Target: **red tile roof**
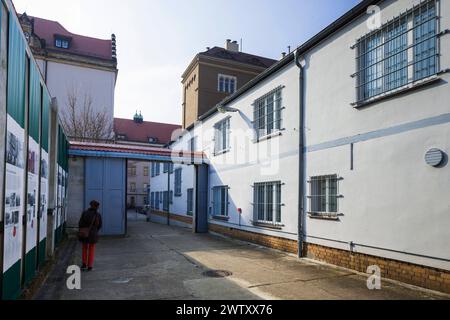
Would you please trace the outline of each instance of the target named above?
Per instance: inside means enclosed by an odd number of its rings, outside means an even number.
[[[163,123],[151,122],[136,123],[135,121],[127,119],[115,118],[114,121],[114,131],[116,135],[126,135],[126,141],[149,143],[149,138],[156,138],[158,144],[166,144],[171,142],[173,132],[179,129],[181,129],[181,125],[176,125]]]
[[[235,52],[218,47],[214,47],[204,52],[200,53],[202,55],[234,61],[251,65],[264,68],[268,68],[273,65],[278,61],[276,60],[260,56],[250,54],[242,52]]]
[[[45,41],[46,45],[46,48],[63,52],[70,52],[86,56],[103,59],[112,60],[112,43],[111,39],[107,40],[104,40],[75,34],[68,31],[58,22],[36,17],[29,16],[30,19],[34,20],[34,34]],[[55,35],[66,37],[71,39],[70,49],[64,49],[55,47]]]

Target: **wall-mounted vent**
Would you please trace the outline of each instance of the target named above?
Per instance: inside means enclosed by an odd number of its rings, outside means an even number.
[[[436,148],[433,148],[426,153],[425,158],[426,163],[431,166],[436,167],[440,166],[442,163],[444,159],[444,152]]]

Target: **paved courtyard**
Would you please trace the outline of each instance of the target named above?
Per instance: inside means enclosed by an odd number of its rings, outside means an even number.
[[[449,297],[384,281],[381,290],[371,291],[366,288],[366,277],[352,272],[302,260],[280,252],[212,235],[196,235],[185,229],[149,223],[130,215],[127,238],[103,238],[98,245],[94,271],[82,274],[82,290],[68,290],[65,284],[67,277],[65,271],[68,265],[80,264],[81,247],[74,239],[68,243],[67,249],[35,298],[40,299],[84,299],[88,300],[107,299],[215,299],[219,300],[264,299],[440,299]],[[210,270],[226,270],[232,275],[225,278],[207,277],[204,273]]]

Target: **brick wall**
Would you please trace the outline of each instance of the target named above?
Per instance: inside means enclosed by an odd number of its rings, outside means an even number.
[[[170,216],[170,220],[181,222],[192,225],[193,221],[193,219],[192,217],[179,215],[173,214],[171,212]],[[166,218],[170,215],[166,212],[158,211],[151,211],[151,214],[159,216],[168,219]]]
[[[209,224],[209,230],[213,232],[228,236],[232,238],[257,244],[265,246],[271,248],[291,253],[298,253],[298,245],[297,241],[287,239],[278,237],[265,235],[261,234],[237,229],[223,226],[215,224]]]
[[[450,272],[443,270],[408,263],[369,255],[331,248],[314,244],[304,243],[303,250],[303,256],[317,260],[366,273],[369,266],[376,265],[380,267],[382,273],[382,277],[433,290],[450,293]]]

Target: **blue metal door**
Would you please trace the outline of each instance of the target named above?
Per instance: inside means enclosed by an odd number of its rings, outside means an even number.
[[[85,167],[85,207],[89,207],[89,202],[94,199],[101,203],[100,211],[103,221],[103,227],[101,231],[101,235],[123,235],[126,233],[125,226],[126,213],[125,202],[126,190],[125,192],[126,176],[126,159],[86,158]]]
[[[195,218],[195,233],[208,233],[208,165],[197,165],[196,168],[196,203]]]

